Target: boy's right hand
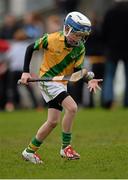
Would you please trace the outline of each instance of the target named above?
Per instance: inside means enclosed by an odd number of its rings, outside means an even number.
[[[28,84],[27,80],[32,78],[30,74],[31,73],[24,72],[23,74],[22,72],[21,81],[20,79],[21,84],[23,84],[27,85]]]

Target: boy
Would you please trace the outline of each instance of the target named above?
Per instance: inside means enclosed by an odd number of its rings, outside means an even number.
[[[27,84],[27,80],[32,77],[29,72],[29,66],[33,51],[42,48],[44,49],[44,54],[43,61],[40,68],[40,77],[53,77],[59,75],[68,75],[72,73],[81,69],[83,63],[85,52],[84,43],[88,37],[91,31],[91,23],[87,17],[82,14],[78,12],[71,12],[66,16],[64,24],[64,28],[63,32],[57,32],[50,34],[46,34],[41,38],[34,43],[28,46],[26,52],[23,73],[21,77],[21,81],[23,84]],[[28,146],[22,153],[23,158],[33,163],[37,164],[42,162],[41,158],[36,154],[36,152],[45,139],[56,126],[60,119],[62,109],[64,108],[65,112],[62,122],[62,144],[60,152],[60,155],[68,159],[75,160],[80,158],[80,155],[72,148],[71,143],[71,136],[73,120],[77,111],[77,104],[67,92],[66,82],[50,82],[41,82],[40,84],[41,92],[45,100],[48,104],[48,116],[47,121],[38,129],[36,136],[32,140]],[[87,84],[88,82],[88,87],[90,91],[96,91],[97,88],[100,88],[98,83],[103,80],[99,79],[92,79],[91,81],[89,76],[85,76]]]

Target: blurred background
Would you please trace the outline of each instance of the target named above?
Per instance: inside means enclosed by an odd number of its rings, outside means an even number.
[[[76,101],[80,107],[89,108],[101,107],[107,109],[112,109],[121,106],[127,109],[128,105],[128,48],[127,44],[128,40],[128,1],[126,0],[58,0],[0,0],[0,110],[12,111],[16,109],[33,108],[40,110],[47,106],[42,98],[36,83],[32,83],[27,86],[17,86],[17,80],[21,77],[26,47],[40,37],[42,37],[45,32],[50,33],[64,29],[63,28],[63,23],[65,15],[71,11],[79,11],[89,17],[92,23],[92,31],[90,37],[85,45],[86,51],[85,61],[84,65],[87,69],[95,72],[95,77],[104,79],[103,83],[101,84],[102,90],[95,94],[88,92],[87,85],[81,80],[76,83],[68,85],[69,92]],[[34,52],[31,63],[31,72],[34,77],[38,76],[39,67],[42,60],[43,51]]]

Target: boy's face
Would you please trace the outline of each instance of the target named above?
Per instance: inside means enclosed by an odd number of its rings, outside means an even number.
[[[73,32],[75,31],[71,31],[68,36],[66,36],[67,43],[71,45],[72,46],[79,46],[82,41],[83,41],[84,43],[87,38],[89,36],[84,33],[79,31],[77,31]]]
[[[76,34],[78,33],[69,33],[71,34],[66,37],[68,44],[72,45],[73,46],[77,46],[81,40],[83,38],[79,35]]]

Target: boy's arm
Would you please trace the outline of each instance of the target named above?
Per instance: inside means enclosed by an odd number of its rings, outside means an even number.
[[[33,52],[36,50],[43,49],[41,48],[47,49],[48,45],[48,35],[47,34],[43,34],[45,35],[41,38],[40,38],[33,43],[28,46],[26,50],[24,63],[23,72],[25,72],[29,73],[29,67]]]
[[[27,81],[29,79],[31,79],[31,76],[29,72],[29,67],[33,52],[36,50],[43,49],[41,48],[47,49],[48,45],[48,36],[47,34],[43,34],[45,35],[41,38],[40,38],[33,43],[28,46],[26,50],[24,63],[23,72],[21,78],[21,83],[24,84],[28,84]]]
[[[29,73],[29,67],[32,56],[32,55],[34,51],[34,43],[33,43],[29,45],[26,50],[25,57],[24,61],[23,72],[25,72]]]
[[[29,45],[26,50],[24,62],[23,71],[21,78],[22,85],[23,84],[28,84],[27,81],[29,79],[31,79],[31,76],[29,72],[29,67],[33,52],[34,52],[34,47],[35,43],[33,43]]]

